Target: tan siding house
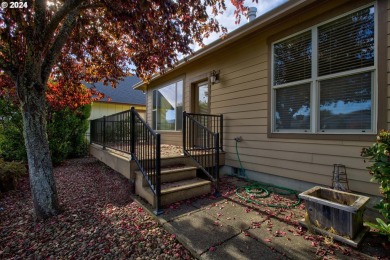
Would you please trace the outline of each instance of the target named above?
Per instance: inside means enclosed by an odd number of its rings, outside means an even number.
[[[105,86],[101,83],[95,84],[96,89],[101,93],[105,94],[104,98],[98,101],[92,102],[91,107],[91,114],[88,120],[92,120],[124,111],[129,110],[133,107],[138,111],[141,116],[145,118],[146,108],[146,100],[145,95],[140,91],[133,89],[134,84],[140,82],[140,78],[134,77],[127,77],[122,82],[121,80],[116,88],[112,88],[111,86]],[[88,129],[87,134],[91,131]]]
[[[182,137],[178,111],[198,112],[201,101],[208,105],[209,114],[224,114],[224,149],[226,153],[225,173],[231,173],[234,167],[239,167],[235,147],[235,137],[241,136],[243,141],[238,144],[241,161],[249,178],[291,187],[302,190],[317,184],[330,186],[334,164],[338,163],[346,165],[350,189],[357,192],[378,195],[378,185],[370,182],[370,176],[365,168],[366,164],[360,156],[361,149],[373,143],[379,130],[390,127],[389,95],[390,87],[390,0],[369,1],[361,0],[331,0],[327,1],[290,1],[229,34],[226,39],[217,41],[194,53],[189,59],[163,75],[155,76],[148,85],[140,83],[135,88],[147,90],[147,121],[162,133],[162,143],[181,145]],[[160,122],[159,102],[162,98],[177,106],[170,112],[171,122]],[[166,85],[183,83],[182,93],[176,87],[176,92],[165,93]],[[214,84],[209,83],[212,70],[219,71],[219,81]],[[171,123],[176,119],[176,128],[158,129]],[[350,40],[341,42],[347,34]]]

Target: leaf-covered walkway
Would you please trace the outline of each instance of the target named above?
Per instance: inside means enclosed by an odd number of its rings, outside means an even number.
[[[18,190],[2,194],[0,200],[0,255],[0,259],[18,258],[22,259],[31,258],[92,258],[165,259],[191,259],[190,253],[176,240],[175,236],[170,234],[160,227],[155,220],[136,203],[131,200],[129,182],[120,175],[92,158],[67,160],[62,166],[55,168],[55,175],[60,203],[64,210],[62,214],[43,222],[34,223],[32,215],[32,205],[28,177],[21,179]]]

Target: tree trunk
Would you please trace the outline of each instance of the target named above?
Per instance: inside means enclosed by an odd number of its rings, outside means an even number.
[[[21,105],[24,127],[24,138],[27,154],[30,183],[36,220],[45,219],[58,214],[59,208],[56,186],[55,184],[47,134],[47,122],[46,118],[47,110],[45,98],[45,93],[43,84],[37,83],[32,84],[25,81],[20,83],[19,88],[21,96]]]

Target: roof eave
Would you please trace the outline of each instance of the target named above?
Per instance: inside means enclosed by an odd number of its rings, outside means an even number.
[[[163,74],[154,74],[149,83],[178,69],[196,60],[201,58],[206,55],[223,47],[240,39],[259,29],[263,28],[271,23],[276,21],[294,12],[307,6],[316,1],[317,0],[300,0],[298,1],[289,1],[266,13],[258,17],[252,21],[233,31],[227,35],[224,39],[219,39],[205,46],[204,48],[200,49],[187,57],[179,61],[175,66],[175,67],[167,71]],[[139,83],[135,84],[133,88],[140,90],[146,90],[147,84],[146,82],[140,81]]]

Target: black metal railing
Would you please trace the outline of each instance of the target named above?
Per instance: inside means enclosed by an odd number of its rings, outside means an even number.
[[[107,147],[113,149],[121,151],[126,153],[130,153],[131,135],[130,127],[131,119],[131,110],[127,110],[122,112],[100,118],[99,119],[91,120],[91,142],[101,145],[105,148]]]
[[[105,119],[103,118],[98,118],[100,119],[95,119],[90,121],[90,143],[93,143],[98,144],[104,146],[104,123]]]
[[[153,131],[150,126],[146,123],[133,107],[129,110],[97,119],[91,120],[90,125],[90,142],[103,146],[103,149],[108,148],[114,149],[131,155],[131,159],[134,160],[145,178],[156,198],[156,215],[161,214],[161,167],[161,149],[160,134]]]
[[[223,130],[222,132],[223,126],[223,115],[216,115],[204,114],[186,113],[186,115],[190,116],[195,120],[212,132],[215,133],[219,133],[219,139],[220,149],[223,150]]]
[[[156,198],[156,209],[155,214],[158,215],[162,213],[161,208],[161,147],[160,134],[155,132],[132,107],[131,112],[131,136],[135,138],[131,138],[131,154],[132,158],[137,164],[143,175],[148,183]]]
[[[186,113],[184,110],[183,115],[183,152],[195,161],[206,176],[214,182],[216,186],[216,193],[218,193],[219,165],[219,155],[222,150],[222,140],[221,140],[223,125],[223,115],[210,115]]]

